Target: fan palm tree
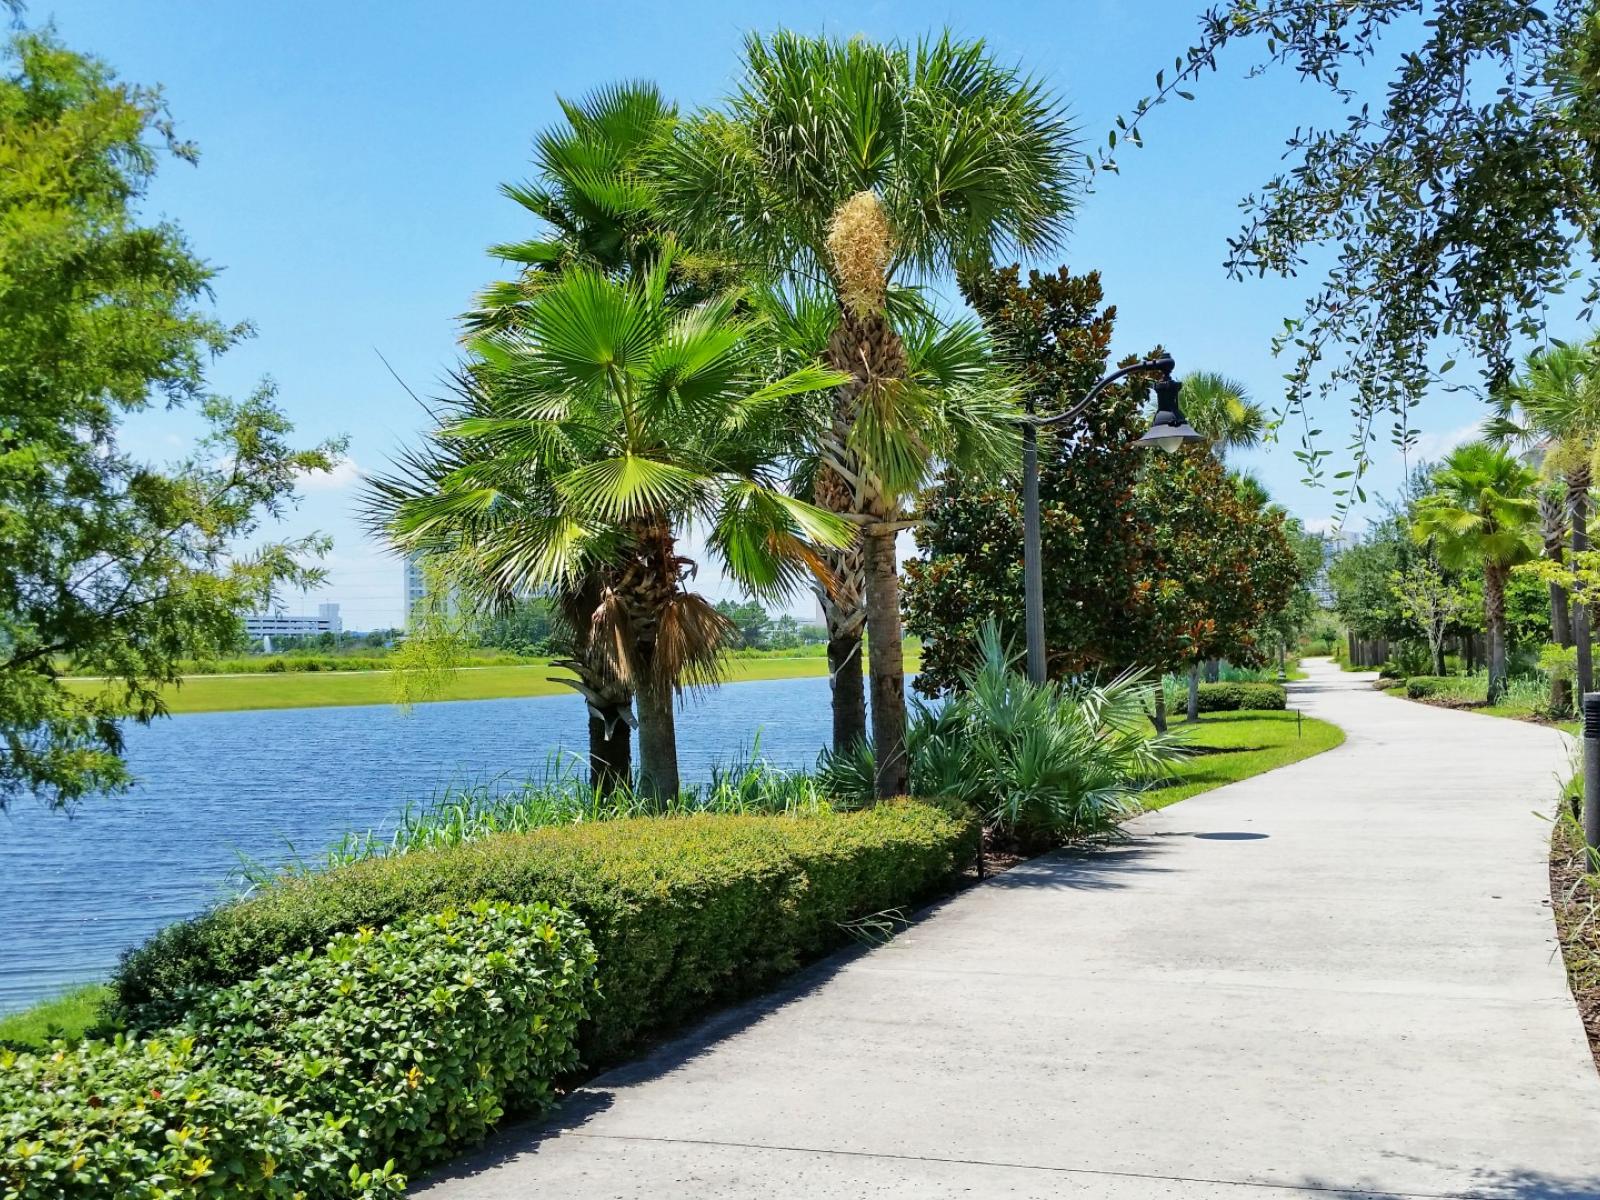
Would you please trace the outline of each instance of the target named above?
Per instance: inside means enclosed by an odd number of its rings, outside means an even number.
[[[1519,375],[1501,395],[1502,413],[1490,425],[1490,435],[1501,441],[1517,441],[1538,449],[1545,473],[1564,482],[1566,498],[1565,522],[1575,565],[1579,554],[1588,549],[1588,502],[1595,453],[1600,447],[1600,367],[1595,346],[1557,343],[1529,354]],[[1570,634],[1578,649],[1578,693],[1594,690],[1589,621],[1586,606],[1574,601],[1570,606]],[[1559,635],[1559,608],[1566,608],[1566,597],[1552,584],[1552,631],[1554,640],[1566,644]]]
[[[759,321],[738,315],[739,297],[725,294],[686,308],[667,299],[671,255],[665,253],[643,278],[614,279],[587,267],[570,267],[530,295],[518,323],[473,342],[482,388],[434,432],[420,468],[378,482],[376,497],[389,536],[402,548],[449,546],[486,588],[522,595],[534,588],[598,589],[590,621],[592,643],[605,649],[613,673],[637,692],[641,793],[659,800],[679,792],[673,698],[680,688],[714,681],[729,624],[686,585],[697,565],[678,551],[678,536],[691,520],[705,525],[710,548],[728,573],[761,598],[785,596],[818,563],[814,547],[842,545],[854,535],[849,523],[780,491],[775,465],[782,460],[783,418],[797,396],[837,387],[841,373],[813,364],[769,380],[765,367],[770,356]]]
[[[855,521],[862,534],[862,581],[871,663],[872,723],[879,795],[901,794],[907,786],[905,702],[895,538],[939,458],[963,449],[942,433],[927,391],[908,378],[907,347],[888,310],[891,286],[910,277],[987,266],[998,250],[1037,252],[1058,244],[1072,206],[1074,139],[1059,104],[1040,84],[993,60],[981,42],[961,42],[947,34],[908,45],[779,34],[746,39],[743,80],[723,111],[705,111],[679,123],[663,152],[658,185],[662,208],[689,243],[723,253],[793,281],[824,284],[834,296],[835,312],[825,361],[850,377],[837,390],[830,419],[819,433],[820,463],[813,486],[816,502]],[[982,450],[992,451],[1002,439],[981,438]]]
[[[1511,568],[1537,555],[1538,482],[1536,473],[1509,452],[1484,442],[1475,442],[1458,447],[1447,456],[1432,477],[1433,491],[1417,503],[1412,523],[1412,535],[1419,544],[1431,543],[1442,564],[1455,569],[1478,567],[1483,573],[1489,652],[1488,700],[1493,704],[1504,690],[1506,679],[1506,639],[1505,588]]]
[[[1182,379],[1182,409],[1193,428],[1204,436],[1219,459],[1225,459],[1229,450],[1252,448],[1259,444],[1267,426],[1266,413],[1249,395],[1244,383],[1215,372],[1194,372]]]

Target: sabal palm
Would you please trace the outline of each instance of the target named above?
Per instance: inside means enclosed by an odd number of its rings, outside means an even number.
[[[678,791],[673,697],[676,688],[711,679],[726,622],[682,585],[696,565],[678,552],[677,538],[689,521],[700,522],[724,569],[758,596],[784,595],[815,563],[815,545],[839,545],[853,534],[848,524],[775,487],[782,446],[772,434],[796,395],[836,386],[839,373],[809,365],[769,381],[764,369],[768,354],[758,321],[737,315],[738,298],[725,295],[684,309],[665,298],[671,262],[663,259],[639,280],[617,280],[585,268],[572,268],[532,294],[517,325],[477,340],[478,405],[453,415],[435,431],[428,470],[384,482],[389,532],[402,545],[446,544],[469,561],[485,587],[515,593],[598,578],[602,586],[593,617],[594,637],[609,648],[616,671],[637,688],[642,790],[658,798]]]
[[[1231,450],[1252,448],[1259,443],[1267,425],[1265,411],[1251,399],[1244,383],[1215,372],[1194,372],[1183,378],[1181,406],[1194,429],[1205,437],[1220,460]]]
[[[1004,380],[998,375],[983,326],[972,319],[940,320],[913,291],[897,291],[889,297],[890,323],[904,347],[906,366],[898,391],[900,431],[913,431],[921,446],[909,457],[914,471],[925,458],[920,447],[932,447],[939,458],[976,466],[1006,467],[1016,462],[1016,447],[1006,419],[1014,413]],[[835,751],[843,753],[862,738],[864,707],[860,647],[867,612],[863,583],[863,538],[828,553],[828,576],[813,583],[829,637]],[[774,327],[786,367],[825,357],[837,320],[837,304],[831,295],[813,286],[767,291],[758,302]],[[807,396],[791,418],[793,444],[800,450],[795,472],[796,493],[812,499],[819,476],[841,462],[831,435],[834,415],[831,401]]]
[[[880,795],[899,793],[906,788],[905,705],[895,539],[940,450],[919,429],[925,392],[908,384],[907,348],[889,315],[890,288],[910,277],[987,266],[997,251],[1038,252],[1060,240],[1072,205],[1073,137],[1058,103],[1041,85],[992,59],[981,42],[959,42],[947,34],[908,45],[779,34],[746,39],[743,81],[723,111],[705,112],[679,123],[662,156],[659,197],[665,212],[685,238],[795,282],[826,285],[836,300],[826,361],[848,374],[818,441],[827,449],[814,485],[818,503],[856,519],[863,532],[863,580],[871,654],[872,716]]]
[[[1492,703],[1504,690],[1506,674],[1505,586],[1511,568],[1537,555],[1538,481],[1535,473],[1510,452],[1483,442],[1474,442],[1454,449],[1434,473],[1431,493],[1417,503],[1412,522],[1413,537],[1421,544],[1431,543],[1441,563],[1454,569],[1477,568],[1483,572],[1490,663],[1488,695]]]

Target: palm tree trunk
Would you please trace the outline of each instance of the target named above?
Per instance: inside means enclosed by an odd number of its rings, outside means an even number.
[[[896,498],[886,495],[851,441],[866,388],[905,377],[906,357],[903,344],[883,311],[859,313],[841,300],[838,323],[831,335],[825,357],[829,365],[852,376],[851,381],[836,390],[833,424],[825,439],[834,462],[818,472],[815,494],[818,503],[831,510],[887,523],[898,515]],[[894,529],[861,532],[871,706],[871,722],[879,797],[903,794],[908,786],[903,657]]]
[[[865,673],[863,667],[863,649],[861,633],[829,639],[827,646],[832,707],[832,745],[835,752],[842,753],[867,739],[867,714],[865,694]]]
[[[909,773],[906,749],[906,726],[902,634],[894,531],[871,531],[863,535],[866,569],[867,632],[869,643],[871,718],[876,769],[876,793],[879,799],[905,795],[909,788]]]
[[[1488,632],[1488,678],[1487,697],[1490,704],[1497,703],[1506,686],[1505,593],[1506,569],[1498,565],[1486,565],[1484,573],[1485,581],[1485,613]]]
[[[1188,687],[1186,721],[1191,722],[1197,722],[1199,718],[1199,691],[1201,663],[1197,660],[1190,664],[1188,675]]]
[[[676,798],[680,791],[675,728],[674,695],[670,687],[642,687],[637,695],[640,754],[639,793],[659,806]]]
[[[1570,471],[1567,476],[1567,491],[1573,571],[1576,573],[1579,555],[1587,551],[1589,544],[1587,533],[1587,504],[1590,481],[1590,468],[1585,464]],[[1594,688],[1591,633],[1588,606],[1575,600],[1571,604],[1571,631],[1576,650],[1577,691],[1580,698]]]
[[[825,554],[826,564],[832,577],[831,586],[813,586],[821,606],[828,637],[827,650],[832,698],[833,750],[841,754],[868,740],[863,659],[862,629],[865,621],[863,547],[859,540],[851,545]]]
[[[1220,670],[1221,660],[1217,658],[1206,659],[1204,670],[1206,682],[1214,683],[1220,681]]]
[[[594,793],[606,795],[631,784],[632,767],[631,754],[631,730],[626,707],[599,711],[591,704],[588,715],[590,785]]]

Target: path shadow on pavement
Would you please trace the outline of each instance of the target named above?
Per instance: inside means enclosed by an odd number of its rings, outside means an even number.
[[[1100,891],[1126,888],[1138,876],[1170,873],[1171,869],[1158,864],[1163,847],[1154,838],[1139,836],[1128,840],[1095,847],[1058,851],[1030,860],[986,881],[987,886],[1003,890],[1045,889],[1050,890]]]

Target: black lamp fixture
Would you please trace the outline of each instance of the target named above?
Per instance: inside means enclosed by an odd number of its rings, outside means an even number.
[[[1044,632],[1041,531],[1037,444],[1037,430],[1041,427],[1062,424],[1078,417],[1108,386],[1133,375],[1157,373],[1161,376],[1154,385],[1157,396],[1157,410],[1149,430],[1133,444],[1173,452],[1183,445],[1206,440],[1185,420],[1179,405],[1180,382],[1173,378],[1174,360],[1166,355],[1121,369],[1103,378],[1077,403],[1065,412],[1043,419],[1030,414],[1022,419],[1024,477],[1024,589],[1028,676],[1035,682],[1044,683],[1046,676]]]
[[[1145,448],[1158,448],[1170,453],[1175,452],[1181,445],[1203,442],[1205,438],[1188,423],[1181,410],[1179,400],[1182,384],[1171,376],[1171,360],[1167,359],[1168,365],[1162,377],[1154,385],[1157,401],[1157,409],[1149,429],[1135,444]]]

